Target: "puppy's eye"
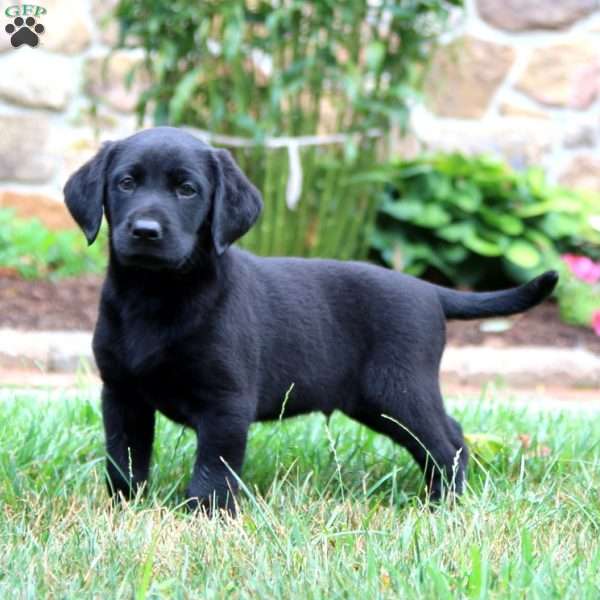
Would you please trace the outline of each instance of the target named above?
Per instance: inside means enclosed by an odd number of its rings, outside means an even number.
[[[119,182],[119,188],[124,191],[131,191],[136,188],[135,187],[135,180],[130,176],[124,176]]]
[[[184,197],[190,197],[196,195],[196,190],[194,186],[189,183],[182,183],[181,185],[177,186],[176,191],[177,195]]]

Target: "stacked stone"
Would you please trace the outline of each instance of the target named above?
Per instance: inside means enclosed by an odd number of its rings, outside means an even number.
[[[39,0],[47,12],[36,19],[45,27],[35,48],[24,45],[14,49],[4,28],[14,20],[4,13],[0,13],[0,172],[0,205],[14,208],[19,215],[25,217],[36,216],[52,229],[70,228],[74,226],[62,203],[62,187],[68,175],[93,154],[104,139],[116,138],[130,133],[136,128],[136,118],[133,112],[137,98],[145,84],[139,76],[128,89],[125,85],[125,75],[140,57],[139,53],[119,51],[107,58],[118,34],[116,22],[108,16],[116,0]]]
[[[600,192],[600,3],[596,0],[467,0],[467,12],[461,16],[448,39],[437,50],[426,77],[425,105],[416,109],[412,120],[413,136],[400,145],[400,150],[414,152],[427,148],[435,150],[458,150],[470,153],[492,152],[502,155],[517,168],[538,164],[544,167],[552,179],[570,186]]]
[[[405,154],[426,148],[503,154],[516,168],[536,163],[545,167],[551,177],[573,186],[600,191],[600,98],[600,0],[466,0],[468,6],[450,35],[438,49],[426,77],[426,103],[414,109],[411,138],[399,140],[398,149]],[[48,11],[38,19],[45,29],[38,46],[13,48],[5,28],[12,19],[0,12],[0,206],[13,206],[21,216],[38,216],[52,228],[73,226],[62,206],[62,187],[69,174],[94,153],[102,140],[124,136],[136,129],[135,102],[147,83],[138,75],[127,89],[124,76],[141,57],[141,53],[117,51],[107,59],[117,36],[116,22],[109,16],[116,0],[38,0]]]

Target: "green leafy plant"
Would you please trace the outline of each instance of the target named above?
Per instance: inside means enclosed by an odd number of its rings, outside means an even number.
[[[332,0],[287,0],[278,3],[244,0],[175,0],[169,3],[152,0],[120,0],[115,11],[121,26],[120,47],[143,47],[146,56],[139,68],[146,72],[151,84],[138,102],[139,117],[151,114],[155,124],[188,125],[223,135],[242,136],[256,145],[251,148],[215,141],[231,149],[240,165],[265,196],[265,209],[259,223],[242,243],[261,253],[336,256],[340,257],[365,256],[367,249],[365,233],[374,216],[372,186],[348,184],[347,175],[374,163],[377,141],[365,134],[375,128],[387,133],[391,120],[402,125],[407,119],[409,102],[420,85],[421,69],[452,5],[460,5],[462,0],[383,0],[376,4],[355,0],[337,3]],[[351,134],[351,138],[301,148],[302,192],[298,206],[292,209],[284,203],[289,172],[287,147],[275,149],[263,144],[269,137],[318,135],[334,133]]]
[[[150,89],[140,98],[139,111],[143,115],[152,106],[155,123],[197,125],[217,132],[254,137],[269,135],[313,135],[323,124],[323,111],[332,107],[335,130],[364,131],[373,127],[386,127],[390,116],[405,120],[418,75],[415,67],[426,59],[430,43],[440,31],[451,5],[461,5],[460,0],[383,0],[376,4],[357,0],[342,2],[330,0],[289,0],[275,4],[267,1],[227,0],[157,2],[153,0],[120,0],[115,11],[121,26],[121,46],[144,47],[146,57],[144,67],[151,77]]]
[[[26,279],[74,276],[86,273],[101,273],[106,265],[106,235],[102,233],[97,243],[88,248],[79,231],[50,231],[39,221],[35,219],[22,220],[14,217],[13,212],[7,209],[0,209],[0,267],[13,270]]]
[[[432,274],[441,275],[452,284],[474,287],[527,279],[535,272],[559,262],[559,253],[587,249],[590,253],[600,238],[587,223],[595,200],[574,191],[550,185],[540,169],[534,168],[518,173],[500,161],[489,157],[468,157],[458,154],[440,154],[415,160],[391,162],[361,177],[384,183],[376,229],[370,241],[376,256],[384,263],[415,275]]]

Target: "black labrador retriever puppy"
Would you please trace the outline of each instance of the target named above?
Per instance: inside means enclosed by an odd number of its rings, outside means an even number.
[[[462,492],[468,456],[460,425],[445,412],[438,381],[440,359],[445,345],[445,319],[469,319],[512,314],[528,309],[543,300],[555,286],[558,274],[551,271],[516,289],[486,293],[465,293],[439,287],[406,275],[363,263],[313,259],[258,257],[230,245],[252,227],[262,208],[261,196],[236,165],[227,151],[215,149],[176,128],[158,127],[106,145],[71,177],[64,188],[67,206],[91,245],[105,214],[110,227],[110,260],[92,347],[103,382],[102,405],[108,460],[109,490],[131,496],[148,478],[156,410],[197,432],[198,452],[187,494],[191,507],[235,509],[236,474],[242,467],[249,428],[253,421],[278,418],[286,391],[295,384],[285,407],[285,417],[318,410],[328,415],[336,409],[405,446],[423,470],[431,497],[438,500],[450,485],[458,493]]]

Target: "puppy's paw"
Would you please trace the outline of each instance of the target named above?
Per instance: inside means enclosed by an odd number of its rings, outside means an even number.
[[[225,515],[231,517],[237,517],[237,509],[234,497],[229,491],[224,498],[219,496],[214,493],[208,496],[198,496],[187,490],[186,495],[187,499],[184,506],[192,513],[201,513],[211,518]]]
[[[147,490],[147,485],[145,481],[137,482],[131,482],[119,477],[113,477],[107,476],[105,480],[109,496],[114,505],[118,505],[127,502],[133,501],[144,496]]]

